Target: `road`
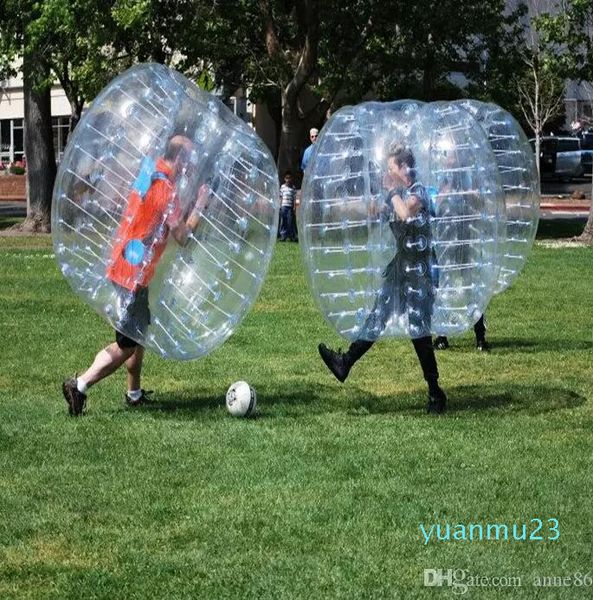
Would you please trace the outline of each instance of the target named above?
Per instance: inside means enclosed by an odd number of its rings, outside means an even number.
[[[570,196],[574,191],[583,192],[590,199],[592,183],[591,180],[591,174],[582,178],[575,179],[569,183],[564,183],[557,180],[544,180],[541,184],[541,191],[542,195],[566,195]]]
[[[20,202],[2,201],[0,204],[0,216],[5,217],[26,217],[26,202]]]

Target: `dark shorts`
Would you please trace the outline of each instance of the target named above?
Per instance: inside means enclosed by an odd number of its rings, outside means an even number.
[[[148,298],[148,288],[142,287],[133,292],[116,284],[113,285],[117,295],[118,310],[119,318],[116,324],[116,333],[115,337],[117,345],[122,349],[129,348],[133,348],[140,345],[137,341],[125,335],[122,331],[135,334],[139,337],[144,337],[151,320]]]

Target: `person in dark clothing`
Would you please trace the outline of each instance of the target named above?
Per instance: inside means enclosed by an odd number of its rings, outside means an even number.
[[[463,180],[464,174],[460,172],[453,172],[446,175],[439,190],[440,195],[446,195],[453,204],[467,202],[468,196],[457,196],[458,191],[468,187]],[[480,318],[474,325],[474,331],[476,339],[476,347],[479,352],[488,352],[490,348],[486,340],[486,328],[484,314]],[[449,348],[449,342],[446,336],[439,335],[434,339],[434,349],[441,350]],[[463,240],[469,238],[469,234],[467,230],[467,225],[461,224],[460,239]],[[467,262],[467,246],[460,245],[459,250],[462,255],[461,262]]]
[[[480,352],[490,352],[490,346],[486,339],[486,334],[485,315],[481,315],[480,319],[474,324],[474,331],[476,339],[476,349]],[[443,350],[449,348],[449,342],[447,336],[436,336],[434,343],[434,347],[438,350]]]
[[[389,217],[390,227],[396,242],[396,254],[383,272],[383,284],[377,296],[373,309],[364,324],[361,333],[345,353],[333,351],[322,343],[318,347],[322,360],[339,381],[344,382],[353,366],[373,345],[380,336],[391,316],[407,315],[409,332],[428,387],[428,413],[443,413],[446,408],[446,395],[438,384],[439,374],[430,332],[434,297],[431,265],[432,261],[429,202],[425,187],[416,181],[414,155],[408,147],[398,145],[390,149],[387,159],[387,172],[384,184],[388,191],[382,213]]]

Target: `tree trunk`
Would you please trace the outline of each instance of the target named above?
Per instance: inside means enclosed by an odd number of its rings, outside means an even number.
[[[297,101],[297,96],[284,90],[282,94],[282,122],[278,158],[278,170],[281,177],[286,170],[290,170],[297,181],[300,171],[301,155],[302,151],[303,129],[304,125],[298,114]]]
[[[423,100],[427,102],[431,101],[432,99],[434,88],[434,58],[429,50],[428,56],[426,58],[423,67],[422,88]]]
[[[27,53],[24,57],[23,65],[24,93],[24,143],[27,162],[27,217],[22,226],[22,230],[34,232],[50,232],[51,206],[53,187],[56,175],[56,167],[52,128],[50,86],[41,83],[49,80],[49,70],[35,54]]]
[[[69,133],[72,133],[80,120],[84,106],[84,101],[78,100],[74,102],[70,102],[71,106],[71,112],[69,128]]]
[[[581,236],[576,239],[589,245],[593,245],[593,198],[592,203],[589,214],[587,222]]]
[[[274,92],[270,92],[266,100],[266,106],[270,116],[274,124],[275,140],[275,146],[272,150],[272,154],[277,164],[278,162],[279,150],[282,128],[282,102],[280,90],[274,90]]]

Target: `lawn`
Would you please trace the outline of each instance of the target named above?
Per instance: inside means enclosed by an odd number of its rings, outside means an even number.
[[[477,354],[469,333],[438,355],[442,384],[450,398],[450,411],[443,417],[425,415],[425,388],[409,341],[380,342],[355,368],[345,385],[336,383],[322,365],[315,350],[319,340],[336,346],[338,340],[316,310],[305,283],[298,246],[279,243],[260,298],[240,328],[223,347],[199,362],[170,362],[147,356],[144,386],[155,390],[155,405],[133,410],[123,407],[124,377],[119,373],[91,390],[86,417],[70,419],[60,391],[61,380],[86,366],[99,348],[113,337],[108,326],[72,293],[56,267],[49,238],[0,238],[0,320],[2,335],[0,354],[0,598],[211,599],[427,598],[459,595],[464,588],[423,586],[423,569],[465,569],[466,583],[473,576],[520,578],[521,587],[470,588],[466,597],[494,594],[514,598],[591,598],[593,590],[574,574],[593,576],[592,448],[593,444],[593,249],[536,246],[523,275],[509,291],[494,299],[487,313],[492,354]],[[230,382],[246,378],[258,391],[259,417],[248,420],[233,420],[224,409],[224,394]],[[528,537],[538,526],[542,519],[541,540],[470,540],[459,524],[527,525]],[[420,525],[428,531],[433,524],[456,526],[457,539],[425,541]],[[570,585],[534,586],[534,577],[572,577]],[[560,536],[556,536],[548,519],[557,519]]]

